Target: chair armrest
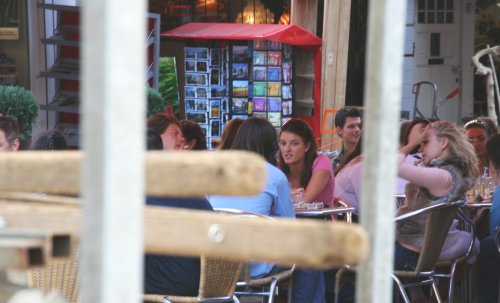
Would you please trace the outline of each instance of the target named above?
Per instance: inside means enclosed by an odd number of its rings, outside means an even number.
[[[430,213],[438,209],[444,208],[446,207],[458,205],[465,204],[466,200],[456,200],[458,201],[448,202],[443,202],[429,206],[413,211],[404,214],[396,217],[394,220],[396,222],[400,222],[419,215]]]

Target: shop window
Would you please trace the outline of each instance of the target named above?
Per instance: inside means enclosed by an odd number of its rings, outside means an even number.
[[[454,23],[454,4],[453,0],[419,0],[417,4],[417,22],[420,24],[450,24]]]
[[[289,9],[291,0],[189,0],[149,0],[149,12],[157,13],[161,15],[161,32],[166,31],[190,22],[227,23],[246,23],[289,24]]]

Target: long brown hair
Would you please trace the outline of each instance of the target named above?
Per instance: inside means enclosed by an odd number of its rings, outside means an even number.
[[[314,134],[311,128],[305,121],[294,118],[292,118],[284,124],[281,128],[280,137],[283,132],[289,132],[301,137],[305,145],[310,145],[310,147],[304,156],[304,168],[301,174],[300,179],[300,183],[301,187],[306,188],[311,178],[312,174],[312,167],[315,160],[317,156],[317,147],[315,139]],[[288,178],[290,173],[290,168],[285,162],[281,153],[279,155],[279,166]]]
[[[362,152],[362,137],[360,137],[355,147],[352,151],[342,158],[341,162],[339,164],[336,168],[334,172],[334,176],[338,176],[337,175],[343,168],[349,164],[349,162],[358,156],[360,156]]]

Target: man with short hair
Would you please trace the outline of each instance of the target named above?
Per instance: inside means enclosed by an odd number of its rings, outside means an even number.
[[[361,134],[362,119],[362,115],[360,110],[354,107],[344,107],[337,112],[334,120],[336,128],[337,133],[342,140],[342,147],[340,151],[337,151],[337,155],[333,161],[333,168],[335,169],[345,155],[349,154],[354,149],[360,138]]]
[[[0,152],[12,151],[16,151],[19,149],[20,145],[18,126],[16,121],[10,118],[0,115]]]

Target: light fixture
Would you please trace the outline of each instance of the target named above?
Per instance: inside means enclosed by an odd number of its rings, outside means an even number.
[[[235,19],[235,23],[254,24],[274,24],[274,13],[264,7],[260,0],[254,0],[252,1],[248,1],[246,6],[244,7],[243,12],[238,13]]]

